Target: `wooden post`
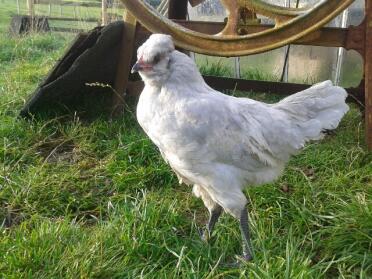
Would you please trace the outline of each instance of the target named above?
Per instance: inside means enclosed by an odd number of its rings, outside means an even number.
[[[102,4],[101,15],[102,24],[100,25],[107,25],[108,23],[107,5],[107,0],[102,0]]]
[[[366,16],[365,27],[366,31],[365,38],[365,57],[364,61],[365,69],[365,121],[366,139],[366,143],[369,150],[372,150],[372,0],[366,0]]]
[[[17,13],[19,16],[20,13],[20,9],[19,0],[16,1],[17,7]]]
[[[34,15],[34,0],[27,0],[28,15],[31,17],[35,16]]]
[[[48,15],[51,16],[52,7],[51,0],[49,1],[48,10]]]
[[[131,68],[131,63],[133,55],[134,50],[135,38],[136,25],[137,23],[136,19],[129,11],[125,10],[123,18],[124,22],[124,29],[121,44],[121,48],[119,60],[116,75],[114,86],[115,92],[112,102],[112,110],[111,114],[113,118],[123,113],[125,104],[124,97],[125,90],[127,89],[128,84],[128,80]]]

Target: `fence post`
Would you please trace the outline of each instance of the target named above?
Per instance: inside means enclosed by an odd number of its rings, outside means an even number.
[[[34,16],[34,0],[27,0],[27,4],[28,12],[29,16],[32,17]]]
[[[20,14],[20,9],[19,0],[16,1],[17,7],[17,14]]]
[[[102,0],[102,12],[101,10],[102,24],[100,25],[107,25],[108,23],[107,5],[107,0]]]
[[[49,1],[48,12],[49,16],[51,16],[51,12],[52,8],[51,0]]]
[[[129,11],[125,10],[123,18],[124,22],[124,27],[121,44],[121,48],[120,52],[114,86],[116,93],[113,97],[112,102],[112,110],[111,115],[114,117],[120,115],[123,111],[125,103],[124,96],[126,90],[128,86],[128,80],[130,72],[131,67],[131,63],[134,50],[135,42],[135,37],[137,20]]]

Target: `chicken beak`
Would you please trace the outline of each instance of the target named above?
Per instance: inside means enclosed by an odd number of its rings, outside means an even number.
[[[136,73],[141,70],[141,64],[138,62],[136,62],[133,66],[131,70],[132,75],[134,73]]]
[[[150,71],[154,68],[153,67],[151,64],[145,63],[141,61],[137,61],[134,65],[131,70],[131,73],[136,73],[140,71]]]

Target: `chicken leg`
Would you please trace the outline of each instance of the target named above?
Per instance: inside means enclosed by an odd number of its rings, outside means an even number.
[[[210,212],[209,220],[207,224],[206,223],[206,228],[202,236],[202,240],[203,240],[206,242],[208,242],[210,238],[213,231],[214,227],[220,216],[223,211],[223,209],[220,205],[216,204],[212,209]]]
[[[248,261],[252,260],[252,249],[250,240],[249,223],[247,208],[245,205],[245,207],[241,212],[240,221],[240,227],[242,238],[242,246],[243,254],[242,256],[244,260]]]

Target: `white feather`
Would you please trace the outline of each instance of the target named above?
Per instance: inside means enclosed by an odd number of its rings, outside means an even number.
[[[184,182],[195,185],[194,192],[203,198],[207,206],[214,202],[220,205],[228,212],[238,218],[247,201],[242,191],[244,187],[273,181],[281,174],[290,156],[302,148],[307,141],[321,139],[323,130],[336,128],[343,115],[347,112],[348,107],[345,103],[346,93],[344,89],[333,86],[330,80],[316,85],[302,92],[292,95],[273,105],[267,104],[246,98],[238,98],[225,95],[212,89],[205,83],[194,62],[186,55],[175,50],[170,37],[158,34],[152,37],[138,50],[138,56],[150,60],[159,52],[168,54],[164,62],[154,66],[153,72],[139,72],[146,83],[137,107],[137,120],[153,142],[157,145],[166,161]]]

